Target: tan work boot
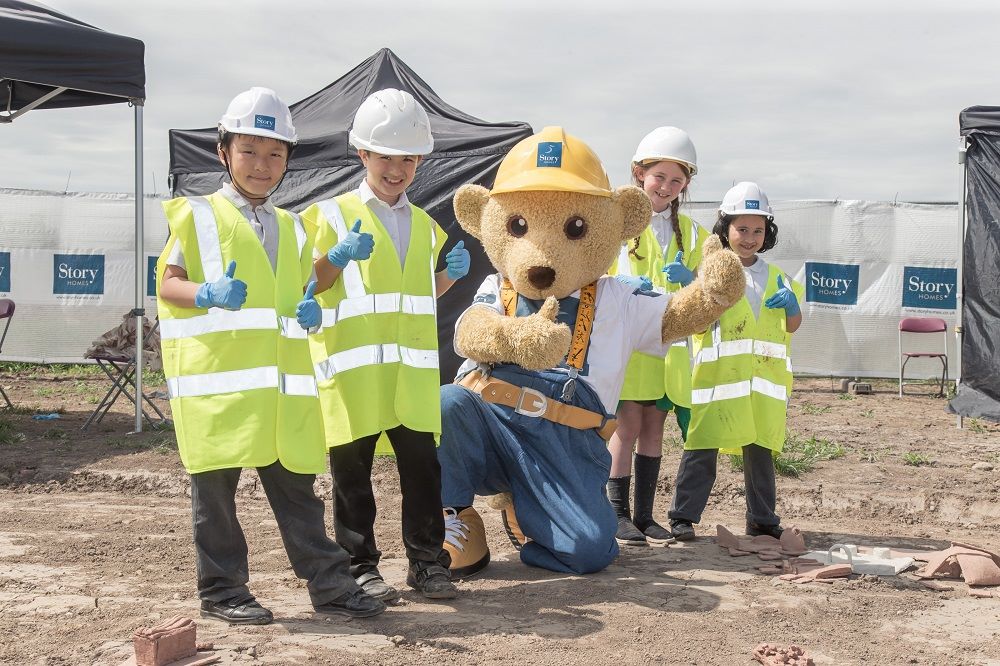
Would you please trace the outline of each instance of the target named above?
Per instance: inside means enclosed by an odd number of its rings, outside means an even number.
[[[486,567],[490,559],[490,555],[486,540],[485,529],[481,516],[470,506],[457,513],[450,507],[444,508],[445,528],[445,540],[443,547],[451,556],[450,568],[453,580],[472,576]]]
[[[506,492],[491,496],[487,500],[488,505],[492,508],[500,511],[505,532],[515,550],[520,551],[524,544],[531,540],[522,531],[517,520],[514,508],[512,493]]]

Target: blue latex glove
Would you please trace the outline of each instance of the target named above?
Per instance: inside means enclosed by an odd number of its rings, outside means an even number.
[[[203,283],[199,288],[195,297],[195,306],[202,308],[217,307],[229,310],[239,310],[247,299],[247,286],[245,282],[234,278],[236,267],[236,261],[232,260],[229,265],[225,274],[213,283]]]
[[[316,327],[320,325],[322,318],[322,314],[321,309],[314,296],[317,281],[313,280],[308,284],[302,301],[298,303],[296,311],[296,317],[297,321],[302,328],[308,330]]]
[[[653,286],[651,280],[645,276],[615,275],[616,279],[634,290],[645,291],[652,291]]]
[[[457,243],[446,255],[447,273],[448,278],[452,280],[457,280],[467,275],[471,265],[471,256],[468,250],[464,249],[464,240]]]
[[[694,274],[682,263],[683,259],[683,251],[678,251],[673,262],[665,266],[662,270],[665,274],[667,279],[670,283],[679,284],[683,287],[689,285],[694,279]]]
[[[329,262],[335,267],[343,269],[353,260],[364,260],[370,257],[374,247],[374,240],[372,235],[368,233],[359,233],[362,220],[358,219],[349,233],[334,246],[328,253],[327,257]]]
[[[765,306],[772,309],[781,308],[785,309],[786,316],[792,316],[800,314],[800,306],[794,293],[789,287],[785,286],[780,274],[777,279],[777,291],[769,298],[765,302]]]

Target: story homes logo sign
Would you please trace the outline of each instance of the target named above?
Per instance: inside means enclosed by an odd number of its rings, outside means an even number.
[[[104,293],[105,266],[105,255],[88,255],[54,254],[53,259],[53,295],[100,295]]]
[[[957,269],[949,268],[937,268],[905,266],[903,275],[902,306],[908,308],[956,309],[956,303]]]
[[[0,292],[5,293],[9,293],[11,289],[11,279],[10,275],[11,271],[11,257],[10,252],[0,252]]]
[[[860,266],[856,264],[836,264],[813,262],[805,262],[806,282],[806,302],[840,305],[856,305],[858,300],[858,289]]]

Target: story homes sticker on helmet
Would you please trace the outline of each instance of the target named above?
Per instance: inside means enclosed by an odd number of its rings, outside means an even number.
[[[104,293],[105,262],[105,255],[87,255],[53,254],[53,295],[100,295]]]
[[[814,262],[805,262],[806,284],[806,302],[833,305],[850,306],[857,305],[860,268],[859,264],[838,264]]]
[[[548,167],[561,168],[562,164],[562,152],[563,146],[561,142],[539,142],[537,152],[537,167]]]
[[[255,113],[254,128],[274,131],[276,126],[276,121],[274,117]]]

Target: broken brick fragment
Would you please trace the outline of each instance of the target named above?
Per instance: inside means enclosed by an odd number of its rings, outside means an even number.
[[[196,625],[191,619],[180,616],[175,616],[149,628],[139,628],[133,636],[136,666],[165,666],[170,663],[196,654]]]

